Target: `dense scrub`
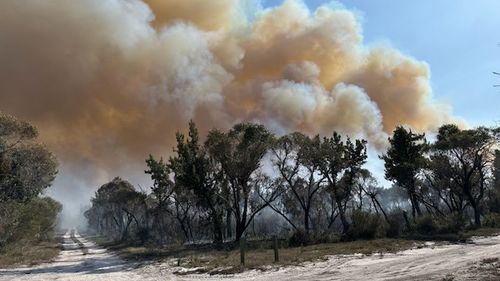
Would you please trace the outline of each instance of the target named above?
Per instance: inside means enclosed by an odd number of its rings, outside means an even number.
[[[57,172],[57,162],[54,156],[41,144],[37,142],[38,133],[35,127],[26,122],[20,121],[13,117],[0,112],[0,253],[6,256],[14,253],[19,258],[6,259],[14,262],[23,261],[23,252],[27,253],[31,251],[19,250],[33,247],[43,242],[51,241],[58,214],[62,208],[61,204],[50,198],[42,196],[43,192],[53,181]],[[50,250],[48,256],[52,257],[58,250]],[[32,252],[30,255],[38,259],[42,256]]]
[[[153,182],[150,192],[138,191],[124,179],[117,178],[99,188],[86,215],[91,229],[98,234],[117,240],[154,245],[178,243],[213,243],[220,248],[224,241],[238,241],[243,237],[263,239],[275,236],[289,240],[289,245],[295,246],[320,243],[389,237],[442,235],[485,226],[497,227],[500,223],[500,200],[500,153],[496,150],[499,133],[497,129],[480,128],[463,130],[454,125],[445,125],[440,128],[434,143],[427,141],[424,134],[416,134],[405,127],[397,127],[389,140],[389,149],[380,157],[384,162],[386,179],[393,182],[393,187],[382,188],[365,167],[367,159],[367,141],[353,139],[334,133],[329,137],[308,136],[298,132],[279,137],[275,136],[265,126],[249,123],[238,124],[228,131],[213,130],[209,132],[205,141],[201,142],[195,123],[190,123],[187,136],[177,132],[177,146],[172,157],[167,160],[151,156],[146,160],[147,171]]]

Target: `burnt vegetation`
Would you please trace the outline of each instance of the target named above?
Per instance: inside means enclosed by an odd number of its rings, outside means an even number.
[[[465,230],[483,227],[498,227],[500,223],[500,153],[497,149],[500,130],[489,128],[462,129],[454,125],[443,125],[431,141],[407,128],[400,126],[393,131],[386,153],[379,156],[385,164],[385,178],[394,184],[384,189],[365,166],[367,159],[367,140],[353,139],[335,132],[329,136],[310,136],[297,132],[282,136],[273,135],[265,126],[251,123],[241,123],[226,131],[211,129],[203,143],[194,122],[190,122],[187,135],[180,132],[176,134],[177,145],[172,156],[167,160],[150,155],[146,161],[146,172],[152,179],[151,191],[146,192],[137,190],[125,180],[118,178],[100,187],[92,200],[92,206],[85,214],[92,232],[115,241],[158,246],[177,244],[211,244],[219,249],[243,238],[262,240],[277,236],[291,246],[301,246],[309,244],[390,237],[422,238],[451,237]]]

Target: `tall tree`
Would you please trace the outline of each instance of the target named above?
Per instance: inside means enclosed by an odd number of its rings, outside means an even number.
[[[247,123],[242,123],[236,125],[226,133],[215,129],[209,132],[205,145],[210,157],[214,162],[221,173],[220,184],[227,187],[224,197],[227,205],[231,210],[235,220],[235,241],[239,240],[256,215],[272,201],[276,193],[266,188],[268,180],[260,171],[261,163],[271,145],[273,138],[272,134],[262,125]]]
[[[180,188],[192,190],[197,200],[198,205],[206,209],[212,221],[214,242],[219,245],[223,242],[222,213],[224,209],[224,205],[223,198],[221,194],[220,173],[216,168],[214,164],[208,156],[206,151],[199,143],[199,136],[198,131],[194,122],[190,121],[189,128],[188,138],[179,132],[176,134],[177,146],[175,151],[177,155],[169,159],[169,168],[173,171],[175,183]]]
[[[35,127],[26,122],[18,120],[12,116],[0,112],[0,201],[12,200],[27,201],[37,196],[44,190],[51,185],[57,173],[57,161],[52,153],[44,146],[37,142],[38,132]]]
[[[380,157],[384,162],[386,179],[395,182],[406,190],[411,204],[413,218],[422,214],[419,202],[417,187],[417,178],[422,169],[426,167],[427,160],[424,155],[428,149],[428,145],[424,134],[417,134],[400,126],[394,130],[393,135],[389,140],[390,146],[386,154]]]
[[[156,222],[159,222],[156,226],[160,231],[160,239],[162,241],[168,227],[165,222],[165,216],[170,215],[174,216],[178,223],[186,240],[192,239],[192,234],[190,230],[191,216],[194,202],[193,197],[192,190],[180,187],[171,180],[171,171],[167,163],[164,163],[163,159],[156,160],[151,156],[145,161],[149,169],[144,172],[150,175],[153,182],[151,189],[156,205],[152,211]]]
[[[332,137],[325,137],[321,145],[321,157],[320,166],[321,174],[327,179],[327,187],[337,206],[343,229],[342,234],[344,239],[349,237],[350,224],[347,217],[347,209],[349,200],[352,198],[354,187],[356,180],[360,175],[362,165],[366,162],[367,155],[366,148],[366,140],[357,140],[353,142],[348,138],[344,143],[341,139],[341,137],[338,133],[334,132]]]
[[[463,194],[474,213],[474,221],[476,226],[481,226],[481,205],[486,191],[486,187],[489,168],[493,160],[493,148],[497,143],[498,131],[482,127],[473,129],[463,130],[459,129],[456,125],[448,124],[439,128],[437,140],[433,146],[433,153],[442,157],[446,157],[450,164],[450,171],[452,180],[460,187]]]
[[[129,238],[131,225],[135,223],[136,231],[144,228],[146,207],[145,203],[146,195],[137,191],[129,182],[117,177],[111,181],[103,185],[96,191],[95,196],[91,199],[92,205],[85,215],[93,225],[89,225],[101,234],[107,234],[112,235],[122,240]]]
[[[281,215],[295,228],[298,228],[289,216],[296,214],[302,218],[304,231],[309,234],[311,226],[311,212],[316,199],[324,185],[326,177],[320,173],[321,149],[320,151],[321,140],[319,136],[312,138],[298,132],[296,132],[280,138],[273,147],[274,165],[279,172],[281,181],[284,188],[280,194],[281,200],[284,210],[280,210],[278,207],[270,206]],[[300,210],[295,213],[294,210]]]

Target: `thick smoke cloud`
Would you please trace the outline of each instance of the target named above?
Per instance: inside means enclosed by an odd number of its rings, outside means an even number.
[[[212,127],[228,128],[237,121],[254,121],[263,123],[280,133],[299,130],[311,133],[329,134],[334,130],[356,137],[366,137],[375,148],[384,148],[388,134],[397,124],[405,124],[421,131],[431,130],[451,119],[448,107],[433,101],[430,85],[430,72],[427,65],[388,47],[371,48],[364,45],[360,23],[351,11],[323,6],[312,12],[299,0],[288,0],[276,8],[263,10],[244,0],[185,1],[181,0],[141,0],[29,1],[5,0],[0,2],[0,109],[31,121],[40,127],[43,139],[57,154],[62,163],[61,176],[57,183],[57,190],[70,190],[74,184],[95,186],[117,175],[141,178],[144,160],[149,153],[167,155],[173,150],[175,130],[184,130],[189,119],[194,119],[204,133]]]

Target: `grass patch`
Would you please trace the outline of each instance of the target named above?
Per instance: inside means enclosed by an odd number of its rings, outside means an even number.
[[[59,238],[48,241],[42,242],[38,244],[34,245],[30,243],[24,243],[20,242],[12,245],[9,245],[4,249],[0,253],[0,268],[5,268],[23,265],[28,265],[30,266],[38,264],[52,261],[56,257],[57,257],[61,250],[60,242],[61,242],[60,238]]]
[[[480,229],[468,230],[463,232],[462,235],[463,235],[467,238],[470,238],[474,236],[481,236],[486,237],[499,235],[500,233],[500,228],[478,228]]]
[[[140,260],[146,259],[151,260],[161,260],[168,259],[173,266],[179,266],[184,269],[176,273],[181,274],[205,273],[216,274],[229,274],[241,272],[247,269],[256,269],[265,270],[271,267],[293,265],[299,265],[305,262],[310,262],[326,260],[328,256],[335,255],[339,255],[360,254],[369,255],[377,253],[392,253],[412,248],[416,246],[416,242],[412,240],[390,239],[381,239],[377,240],[360,240],[351,242],[322,244],[300,247],[284,247],[279,249],[279,255],[280,261],[274,264],[274,253],[271,247],[267,247],[267,243],[259,247],[257,242],[249,243],[249,249],[246,253],[246,262],[245,266],[240,265],[240,256],[239,249],[219,250],[215,250],[211,248],[202,248],[192,249],[182,246],[161,248],[135,247],[126,246],[122,244],[116,244],[108,247],[126,259]]]

